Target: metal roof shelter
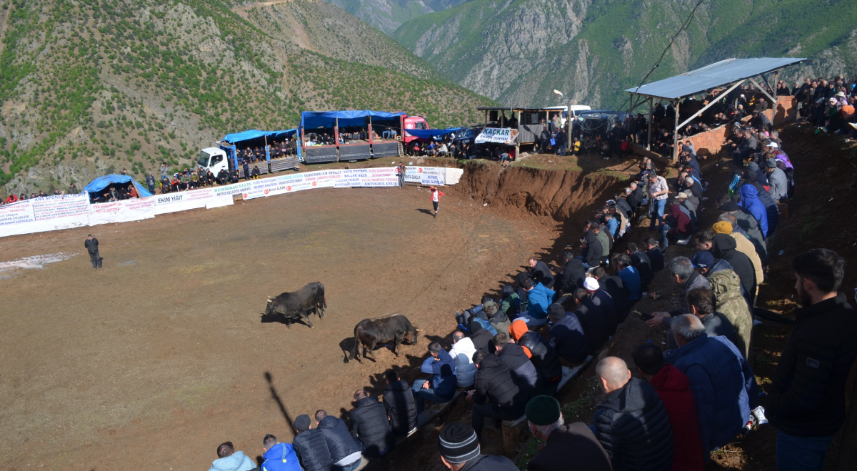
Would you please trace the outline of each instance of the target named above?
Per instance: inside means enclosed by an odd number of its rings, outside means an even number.
[[[748,80],[776,105],[776,88],[770,86],[764,74],[775,72],[774,83],[778,77],[780,69],[805,61],[807,58],[760,58],[738,59],[733,58],[720,61],[692,71],[655,82],[626,90],[633,97],[630,112],[645,101],[649,102],[649,127],[647,149],[650,151],[652,111],[655,100],[672,102],[675,107],[676,121],[674,131],[674,143],[679,130],[720,100],[713,101],[689,117],[683,122],[679,124],[679,102],[682,98],[706,92],[719,87],[729,87],[721,94],[725,96]],[[759,75],[762,81],[770,90],[769,94],[755,79]]]

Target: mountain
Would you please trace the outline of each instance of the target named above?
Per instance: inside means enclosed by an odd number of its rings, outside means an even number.
[[[460,4],[468,0],[325,0],[345,10],[385,33],[391,34],[404,23],[416,17],[446,9]]]
[[[637,86],[656,62],[697,2],[693,1],[659,2],[651,0],[474,0],[443,11],[421,16],[407,22],[392,34],[395,39],[461,85],[504,104],[521,106],[562,104],[551,91],[558,89],[574,102],[599,107],[621,107],[628,99],[624,89]],[[793,80],[797,77],[853,73],[857,64],[857,6],[846,0],[720,0],[701,3],[686,31],[682,32],[647,82],[664,78],[731,57],[807,57],[814,60],[804,66],[787,69],[782,78]]]
[[[192,164],[199,148],[209,146],[228,133],[251,129],[283,129],[297,126],[301,110],[348,109],[375,109],[425,115],[432,126],[459,125],[479,120],[475,107],[493,102],[459,86],[383,34],[331,4],[310,0],[238,5],[216,0],[137,1],[123,0],[0,0],[0,180],[8,194],[67,187],[72,180],[80,186],[97,176],[127,168],[138,179],[165,161],[175,168]]]

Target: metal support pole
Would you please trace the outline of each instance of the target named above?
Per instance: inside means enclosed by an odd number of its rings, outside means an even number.
[[[671,157],[672,160],[677,160],[678,152],[678,130],[679,118],[680,100],[676,98],[675,103],[675,120],[674,137],[673,142],[674,140],[674,145],[673,154]]]
[[[776,104],[776,99],[771,96],[764,88],[760,86],[758,82],[756,82],[753,78],[749,78],[750,82],[754,84],[762,93],[770,99],[772,100],[772,104]]]
[[[651,134],[652,130],[653,110],[653,98],[650,97],[648,101],[649,101],[649,115],[648,124],[647,143],[646,150],[649,151],[651,150]]]
[[[695,118],[701,114],[716,103],[720,99],[716,99],[710,103],[688,118],[677,127],[682,128]],[[732,91],[743,83],[743,80],[742,80],[735,83],[722,94],[724,98]]]

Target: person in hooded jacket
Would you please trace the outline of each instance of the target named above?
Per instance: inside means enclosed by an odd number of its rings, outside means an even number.
[[[726,234],[735,239],[737,251],[745,255],[750,259],[754,269],[757,285],[764,281],[764,267],[761,258],[752,243],[743,233],[739,232],[736,228],[740,229],[733,215],[724,213],[720,215],[720,220],[712,226],[712,230],[716,233],[721,234]]]
[[[295,418],[294,422],[294,426],[298,434],[293,440],[292,445],[304,471],[328,471],[334,462],[324,436],[321,430],[312,428],[312,421],[308,415],[302,414]]]
[[[513,379],[527,400],[541,393],[542,385],[542,380],[540,375],[534,364],[530,360],[528,355],[520,345],[509,341],[509,334],[503,333],[498,333],[493,340],[495,350],[502,363],[509,367]]]
[[[552,302],[555,296],[555,292],[545,287],[540,283],[533,285],[532,280],[523,280],[523,287],[527,290],[528,300],[527,314],[520,316],[531,326],[539,326],[544,325],[547,321],[547,308]]]
[[[695,401],[687,376],[672,365],[665,363],[661,349],[654,344],[644,344],[633,350],[632,357],[640,377],[652,385],[662,402],[669,418],[673,434],[674,452],[671,471],[703,471],[705,467],[696,413]]]
[[[723,234],[717,234],[709,230],[698,232],[695,236],[695,241],[697,250],[701,250],[710,251],[714,257],[725,260],[732,266],[732,270],[740,277],[744,297],[748,300],[748,305],[753,307],[753,302],[756,292],[756,272],[752,262],[747,256],[736,250],[737,246],[736,240],[729,235]]]
[[[746,209],[734,202],[726,195],[721,195],[718,199],[718,203],[723,202],[717,209],[735,218],[734,230],[740,229],[750,241],[754,247],[761,260],[768,260],[766,244],[757,219]]]
[[[766,208],[762,203],[758,196],[758,192],[752,184],[746,184],[741,186],[739,192],[741,199],[740,206],[748,210],[757,221],[761,232],[764,238],[768,238],[768,220]]]
[[[218,459],[213,462],[209,471],[249,471],[257,468],[256,463],[241,451],[235,451],[232,442],[224,442],[217,447],[217,451]]]
[[[771,195],[771,188],[759,182],[755,174],[751,173],[747,177],[747,181],[755,187],[757,191],[757,196],[764,207],[766,212],[768,230],[767,237],[773,235],[778,224],[779,216],[779,210],[776,201]]]
[[[473,385],[476,372],[476,368],[472,361],[472,355],[476,352],[476,348],[471,339],[466,337],[462,331],[458,330],[453,333],[453,345],[449,352],[455,364],[455,368],[457,383],[457,387],[467,388]]]
[[[497,304],[492,301],[483,302],[483,309],[488,317],[490,323],[498,333],[508,332],[509,326],[511,322],[505,313],[499,310]]]
[[[758,393],[755,378],[741,352],[725,337],[709,337],[701,321],[693,314],[685,314],[674,319],[671,330],[679,349],[666,351],[665,360],[680,370],[688,377],[696,404],[697,418],[703,450],[703,457],[708,461],[710,452],[731,442],[740,432],[751,414],[751,409],[758,406]]]
[[[315,415],[318,429],[322,432],[336,470],[351,471],[357,468],[360,464],[362,460],[362,443],[355,439],[350,433],[344,421],[336,417],[327,415],[326,411],[318,410]]]
[[[556,393],[559,382],[562,377],[562,365],[556,352],[537,332],[529,331],[525,321],[519,319],[513,322],[510,327],[510,336],[523,350],[535,367],[540,377],[543,394],[552,395]]]
[[[514,319],[520,312],[520,306],[521,302],[520,298],[511,285],[505,285],[501,290],[501,301],[499,311],[505,314],[510,319]]]
[[[472,411],[472,426],[481,442],[482,431],[485,417],[506,420],[514,420],[523,415],[527,401],[525,395],[519,388],[513,378],[509,367],[504,364],[497,355],[477,351],[474,355],[473,360],[478,369],[475,382],[475,388],[467,393],[467,399],[474,403]]]
[[[379,402],[377,398],[368,394],[365,390],[359,390],[354,393],[354,398],[356,406],[350,413],[351,431],[352,436],[362,442],[367,457],[379,457],[388,453],[395,445],[395,438],[390,424],[385,406]]]
[[[549,308],[548,313],[552,323],[548,335],[548,344],[565,364],[570,367],[576,366],[582,363],[587,355],[587,344],[583,328],[575,313],[571,312],[566,312],[564,306],[554,302]]]
[[[393,433],[400,436],[406,436],[410,433],[416,430],[418,422],[418,414],[416,408],[416,402],[411,389],[407,382],[401,379],[397,371],[391,369],[387,371],[385,375],[386,381],[386,387],[383,394],[383,402]]]
[[[260,467],[260,471],[302,471],[298,458],[294,450],[293,445],[286,443],[280,443],[276,437],[272,434],[268,434],[263,438],[264,461]]]
[[[596,375],[607,397],[597,407],[592,428],[596,437],[610,457],[614,471],[668,471],[672,468],[673,454],[673,435],[668,414],[660,398],[652,386],[641,379],[633,378],[625,362],[617,357],[606,357],[597,364]]]

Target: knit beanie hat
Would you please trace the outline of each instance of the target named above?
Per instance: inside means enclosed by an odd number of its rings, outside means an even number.
[[[541,395],[533,398],[527,403],[525,411],[528,421],[538,426],[554,424],[559,420],[561,412],[559,402],[553,397],[545,395]]]
[[[458,464],[465,463],[477,457],[480,453],[479,442],[475,430],[470,426],[465,424],[453,422],[446,425],[441,431],[438,438],[438,446],[440,453],[446,461],[452,464]]]
[[[715,233],[722,234],[732,234],[733,230],[732,224],[726,221],[720,221],[711,226]]]
[[[563,318],[566,314],[565,310],[563,306],[557,303],[552,303],[548,308],[547,312],[550,319],[555,320],[559,320]]]
[[[302,432],[308,430],[311,424],[311,418],[306,414],[302,414],[295,418],[293,423],[295,428],[298,432]]]

